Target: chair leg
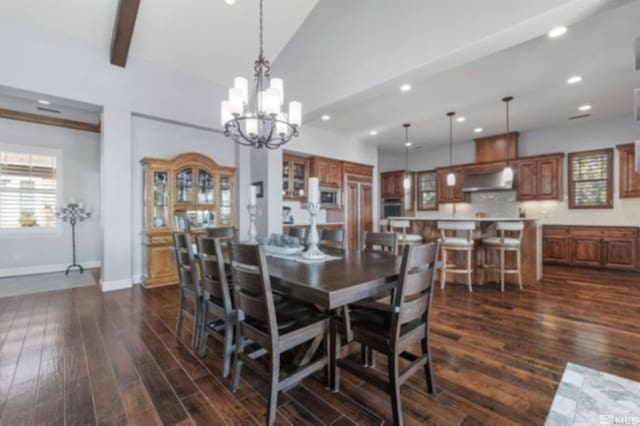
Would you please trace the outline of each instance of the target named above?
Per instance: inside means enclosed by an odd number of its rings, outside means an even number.
[[[500,251],[500,278],[501,292],[504,292],[505,288],[505,250],[501,248]]]
[[[445,289],[446,279],[447,259],[447,251],[445,248],[441,248],[442,258],[442,264],[443,264],[440,272],[441,274],[441,289]]]
[[[206,354],[208,341],[208,335],[209,335],[207,327],[208,309],[208,303],[203,301],[202,314],[203,319],[201,323],[199,335],[199,356],[203,358]]]
[[[467,254],[467,280],[468,284],[469,292],[472,292],[472,275],[473,271],[472,266],[472,251],[468,249]]]
[[[276,416],[277,410],[278,382],[280,371],[280,363],[279,354],[275,353],[272,353],[270,358],[270,386],[268,396],[268,415],[267,424],[270,426],[274,424]]]
[[[394,421],[394,425],[398,426],[402,426],[403,424],[400,389],[399,376],[399,361],[398,356],[394,351],[390,355],[388,362],[389,386],[389,393],[391,397],[391,405]]]
[[[244,339],[242,335],[241,329],[241,325],[239,323],[236,330],[236,349],[233,362],[232,390],[235,394],[239,386],[239,384],[242,366],[242,360],[240,359],[240,355],[244,350]]]
[[[200,325],[202,321],[201,314],[201,307],[202,301],[197,295],[194,300],[194,313],[193,322],[192,337],[191,346],[195,351],[198,347],[200,330]]]
[[[480,285],[484,285],[485,284],[486,274],[486,269],[485,269],[487,265],[486,258],[486,249],[482,248],[480,250],[480,276],[478,284]]]
[[[176,326],[175,335],[179,337],[181,333],[182,326],[183,320],[184,295],[184,294],[182,289],[180,289],[179,297],[178,312]]]
[[[427,390],[429,394],[435,394],[436,390],[435,389],[435,382],[433,373],[432,369],[431,352],[430,352],[428,336],[421,340],[421,344],[423,353],[427,358],[427,362],[424,367],[427,386]]]
[[[372,348],[368,347],[367,348],[367,354],[368,362],[368,366],[372,368],[375,368],[376,362],[375,356],[375,352]]]
[[[234,327],[232,323],[228,317],[225,321],[224,330],[224,354],[223,377],[227,378],[230,372],[231,363],[231,359],[233,354],[233,333]]]
[[[519,248],[517,251],[517,264],[518,278],[518,282],[520,290],[523,290],[522,280],[521,265],[521,252]]]

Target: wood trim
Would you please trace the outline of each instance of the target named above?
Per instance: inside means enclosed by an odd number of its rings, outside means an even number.
[[[0,108],[0,118],[29,122],[39,124],[61,127],[68,128],[76,130],[87,131],[96,133],[100,133],[100,124],[91,123],[46,116],[37,114],[18,111]]]
[[[118,6],[113,30],[110,60],[112,65],[125,67],[127,60],[135,24],[139,7],[140,0],[120,0]]]
[[[613,209],[613,166],[614,148],[606,148],[604,149],[600,149],[584,151],[572,152],[568,154],[568,161],[567,165],[568,171],[568,195],[569,193],[568,206],[569,209]],[[574,198],[573,173],[572,162],[573,158],[600,154],[605,154],[608,156],[607,191],[607,200],[606,204],[599,206],[576,206]]]

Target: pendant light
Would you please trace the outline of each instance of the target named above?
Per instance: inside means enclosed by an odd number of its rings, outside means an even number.
[[[453,162],[453,145],[452,147],[453,139],[453,118],[456,112],[449,112],[446,114],[449,118],[449,172],[446,177],[447,186],[452,187],[456,185],[456,177],[452,170]]]
[[[410,177],[408,173],[409,169],[409,148],[411,144],[408,137],[408,130],[410,126],[409,122],[402,125],[405,129],[405,143],[404,141],[405,149],[405,176],[403,180],[403,187],[405,191],[410,190],[411,186],[411,181]]]
[[[512,182],[514,178],[514,173],[513,169],[509,163],[509,159],[507,156],[506,165],[503,171],[502,176],[504,182]],[[510,124],[509,119],[509,103],[513,100],[513,96],[507,96],[502,99],[506,106],[506,138],[510,131],[509,124]]]

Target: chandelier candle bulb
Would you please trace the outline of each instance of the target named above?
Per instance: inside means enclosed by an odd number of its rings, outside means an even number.
[[[283,80],[279,78],[272,78],[270,81],[270,88],[278,91],[278,97],[279,105],[281,106],[284,102],[284,87]]]
[[[288,127],[284,121],[286,121],[286,119],[283,114],[278,114],[277,119],[280,120],[276,122],[276,131],[278,135],[286,135],[288,130]]]
[[[289,102],[289,120],[292,125],[297,126],[301,126],[302,112],[302,107],[301,103],[296,101]]]
[[[221,125],[223,126],[233,118],[232,114],[230,113],[229,106],[229,102],[225,100],[221,102],[221,108],[220,112],[221,116]]]
[[[254,136],[258,134],[258,120],[254,118],[251,118],[246,120],[246,131],[247,135],[252,136]]]
[[[308,194],[308,202],[315,204],[319,203],[320,198],[319,183],[319,178],[315,177],[310,177],[308,180],[308,187],[309,185]]]
[[[242,115],[243,110],[243,106],[242,97],[243,99],[242,89],[233,87],[229,89],[229,110],[231,114],[236,115]]]
[[[264,108],[266,113],[272,115],[276,115],[280,113],[279,90],[274,88],[270,88],[265,91],[263,100],[264,104]]]
[[[242,77],[236,77],[234,80],[234,88],[239,89],[242,91],[242,101],[245,106],[248,102],[248,81],[246,78]]]

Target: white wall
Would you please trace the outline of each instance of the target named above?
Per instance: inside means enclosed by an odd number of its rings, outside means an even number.
[[[90,219],[77,225],[77,259],[80,264],[93,267],[100,266],[100,251],[99,210],[100,204],[100,164],[99,135],[94,133],[4,119],[0,119],[0,142],[12,144],[62,150],[62,169],[57,171],[62,174],[62,190],[57,197],[59,206],[67,202],[72,197],[83,200],[87,206],[91,206],[94,213]],[[71,244],[71,230],[69,224],[62,224],[59,233],[47,234],[28,237],[23,236],[13,237],[0,235],[0,276],[63,270],[72,261]]]
[[[142,234],[144,229],[143,220],[143,170],[140,160],[146,157],[169,159],[186,152],[196,152],[208,156],[221,166],[235,167],[236,159],[236,149],[233,142],[217,132],[142,117],[134,116],[132,131],[133,147],[131,168],[133,172],[133,201],[132,205],[133,219],[133,283],[139,283],[142,272]]]
[[[561,152],[569,152],[613,147],[620,144],[630,143],[640,138],[640,124],[633,121],[631,116],[597,119],[580,120],[557,126],[521,132],[518,146],[519,156],[525,156]],[[525,209],[528,216],[539,218],[541,223],[568,224],[623,225],[640,226],[640,199],[619,199],[618,161],[617,150],[615,150],[614,165],[614,209],[569,210],[567,202],[567,160],[564,161],[563,185],[564,201],[532,201],[518,203],[518,207]],[[411,170],[424,170],[448,165],[448,146],[439,146],[432,148],[420,148],[411,153],[409,165]],[[454,164],[472,163],[475,159],[475,146],[473,140],[454,144]],[[398,156],[385,153],[380,153],[381,170],[395,170],[404,168],[404,164],[398,161]],[[459,216],[472,216],[485,200],[480,200],[476,203],[456,205]],[[423,216],[433,216],[451,213],[451,205],[442,205],[439,212],[418,212]],[[505,211],[513,212],[513,206],[505,206]]]

